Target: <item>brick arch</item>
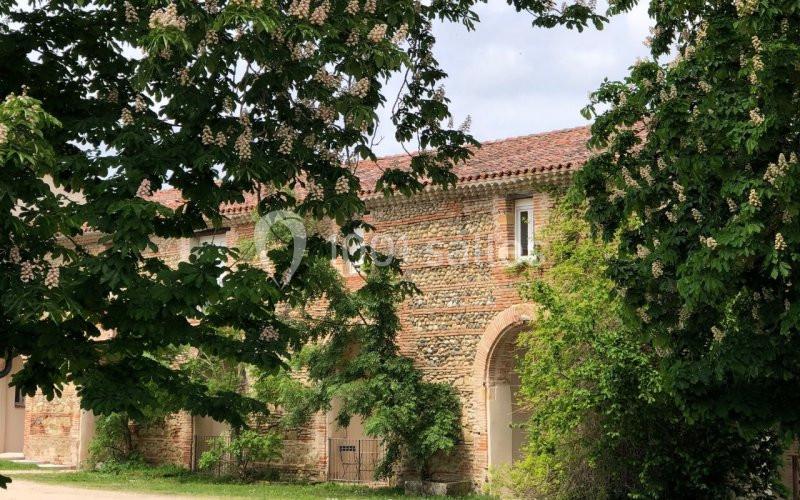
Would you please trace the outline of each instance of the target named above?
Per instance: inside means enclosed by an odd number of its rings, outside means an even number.
[[[535,304],[518,304],[508,308],[495,316],[485,329],[478,345],[472,371],[472,381],[474,398],[475,420],[475,425],[473,429],[473,477],[479,482],[485,481],[488,469],[487,389],[487,382],[492,375],[491,371],[493,368],[492,357],[498,346],[508,338],[508,334],[515,335],[527,324],[535,318],[537,308]]]

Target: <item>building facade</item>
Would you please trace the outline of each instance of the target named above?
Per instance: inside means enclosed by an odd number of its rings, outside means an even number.
[[[525,421],[527,412],[517,402],[518,378],[514,369],[516,334],[535,318],[535,306],[522,302],[517,291],[518,276],[510,271],[518,261],[534,258],[538,244],[537,233],[545,224],[553,201],[546,186],[563,185],[587,158],[588,128],[577,128],[485,143],[468,162],[456,166],[457,186],[446,190],[434,186],[413,197],[383,197],[372,190],[384,166],[401,167],[407,157],[390,157],[360,165],[358,172],[368,210],[365,220],[375,226],[375,231],[364,236],[373,246],[401,256],[406,276],[424,292],[408,300],[399,308],[403,327],[399,338],[400,352],[412,358],[428,380],[451,384],[459,394],[462,406],[463,436],[454,453],[440,459],[432,471],[437,479],[484,482],[490,468],[516,461],[525,436],[513,423]],[[95,421],[90,412],[81,411],[74,388],[67,388],[61,398],[50,402],[41,396],[23,399],[10,413],[8,390],[4,400],[2,451],[23,451],[26,458],[75,466],[85,460]],[[283,467],[287,472],[324,480],[332,468],[342,463],[340,440],[358,441],[366,436],[356,418],[347,429],[338,428],[333,421],[333,413],[316,416],[308,426],[286,435]],[[146,459],[192,466],[197,457],[200,438],[225,432],[217,422],[178,413],[157,429],[136,429],[135,436]],[[254,228],[250,216],[256,200],[247,200],[241,205],[226,206],[227,225],[223,231],[199,234],[192,240],[157,241],[162,258],[178,261],[187,257],[192,247],[204,242],[234,246],[243,238],[252,237]],[[361,279],[349,263],[338,263],[348,283],[355,287]],[[173,191],[157,192],[156,199],[168,205],[180,205],[180,194]]]

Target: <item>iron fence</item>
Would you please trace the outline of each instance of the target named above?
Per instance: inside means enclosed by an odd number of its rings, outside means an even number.
[[[193,456],[193,470],[200,470],[200,459],[205,452],[211,451],[221,439],[225,445],[230,444],[230,436],[226,435],[214,435],[206,436],[196,435],[194,439]],[[226,453],[210,472],[219,475],[224,475],[231,472],[234,464],[233,457]]]
[[[375,482],[374,475],[376,468],[385,455],[385,450],[382,444],[377,439],[362,439],[328,438],[328,480],[342,482]]]

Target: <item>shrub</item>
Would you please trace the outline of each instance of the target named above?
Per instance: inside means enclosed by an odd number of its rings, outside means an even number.
[[[95,434],[89,446],[89,465],[93,468],[110,467],[112,463],[123,463],[131,461],[140,461],[136,451],[130,427],[130,420],[125,413],[112,413],[111,414],[97,416],[95,423]]]
[[[234,474],[241,479],[250,479],[254,477],[257,469],[282,457],[283,444],[280,435],[274,432],[260,433],[253,430],[243,430],[231,438],[223,437],[216,438],[213,442],[210,450],[203,453],[200,458],[199,467],[204,470],[224,467],[228,462],[233,468]]]

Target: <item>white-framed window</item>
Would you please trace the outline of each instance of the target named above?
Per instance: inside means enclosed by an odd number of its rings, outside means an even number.
[[[533,204],[532,198],[519,199],[515,201],[514,220],[515,253],[517,260],[524,260],[535,258],[534,243],[534,227]]]
[[[358,228],[354,229],[354,234],[349,236],[346,240],[347,247],[351,255],[364,246],[364,236],[365,234],[363,228]],[[349,274],[357,274],[364,262],[364,256],[363,253],[357,258],[352,260],[348,258],[345,266]]]
[[[191,243],[191,251],[193,252],[198,248],[208,245],[212,245],[222,247],[227,247],[227,236],[226,232],[214,232],[212,233],[203,233],[193,236]],[[228,273],[223,273],[218,277],[218,282],[221,286],[225,276]],[[224,263],[220,263],[220,267],[224,265]]]
[[[24,408],[25,406],[25,397],[22,393],[21,388],[17,387],[15,387],[14,394],[14,406],[17,408]]]
[[[214,245],[218,246],[227,247],[227,239],[225,233],[213,233],[209,234],[205,234],[195,235],[192,242],[192,249],[208,244],[209,245]]]

